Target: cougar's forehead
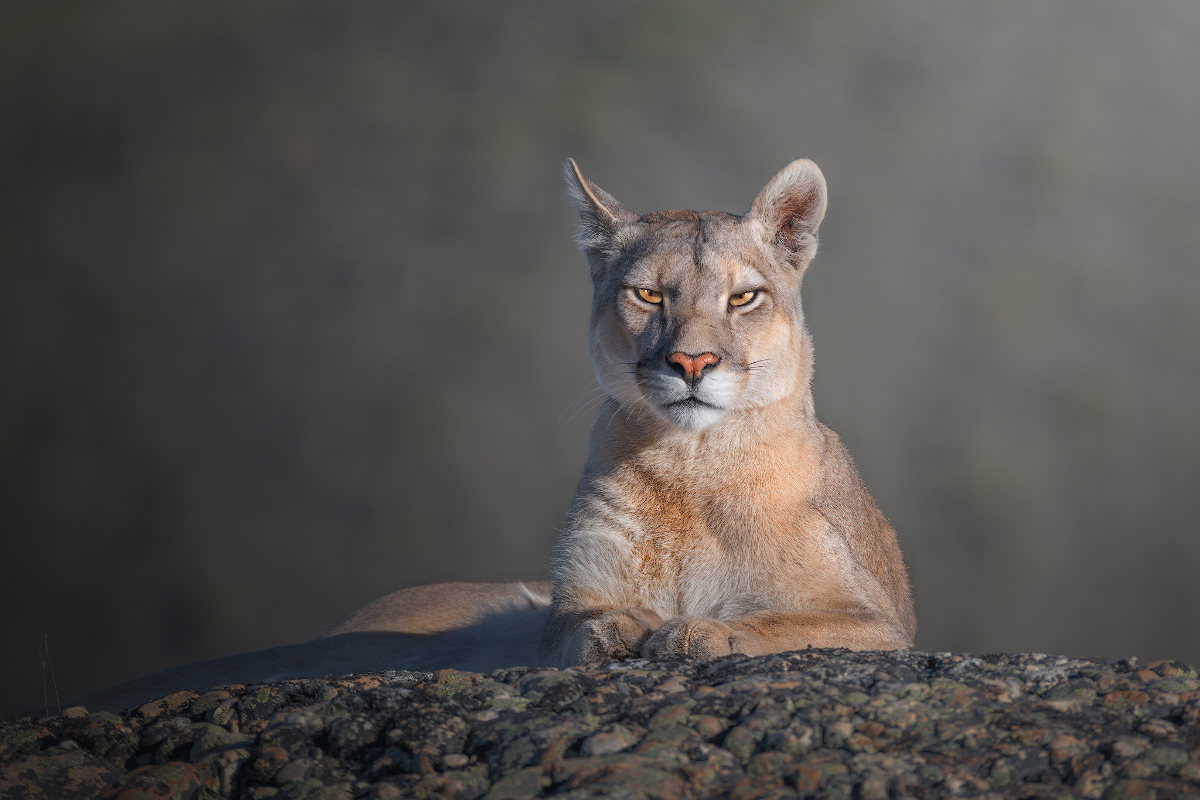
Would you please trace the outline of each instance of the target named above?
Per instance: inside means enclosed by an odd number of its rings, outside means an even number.
[[[739,217],[722,212],[699,212],[684,210],[667,210],[641,216],[637,222],[645,230],[629,252],[623,281],[630,284],[660,285],[685,291],[707,287],[733,291],[757,288],[776,279],[778,271],[768,251]]]

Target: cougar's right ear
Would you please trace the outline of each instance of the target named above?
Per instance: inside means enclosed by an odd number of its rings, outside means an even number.
[[[800,270],[804,270],[817,252],[817,231],[825,213],[827,201],[827,190],[823,175],[815,163],[806,159],[791,162],[771,180],[755,200],[748,216],[762,225],[763,234],[769,243],[782,249],[790,262]]]
[[[584,176],[573,159],[568,159],[564,165],[564,172],[567,185],[581,222],[577,237],[578,246],[591,259],[597,258],[607,262],[619,253],[625,240],[628,229],[637,219],[637,215]]]

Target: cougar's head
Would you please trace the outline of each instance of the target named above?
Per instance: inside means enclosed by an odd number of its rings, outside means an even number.
[[[733,411],[768,406],[807,388],[811,367],[811,349],[804,326],[799,293],[801,278],[817,247],[816,233],[826,207],[826,185],[818,166],[804,159],[791,163],[770,181],[745,215],[673,210],[637,215],[583,176],[573,160],[566,163],[566,178],[582,222],[578,241],[591,266],[594,290],[590,337],[593,362],[601,387],[630,410],[645,410],[683,430],[702,430],[719,422]]]

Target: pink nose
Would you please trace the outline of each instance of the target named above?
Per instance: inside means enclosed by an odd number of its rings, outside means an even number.
[[[704,369],[708,366],[717,364],[720,359],[715,354],[708,352],[696,356],[692,356],[681,352],[674,352],[667,358],[668,362],[680,365],[687,380],[699,380]]]

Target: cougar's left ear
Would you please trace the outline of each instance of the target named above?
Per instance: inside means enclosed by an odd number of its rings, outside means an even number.
[[[564,176],[581,222],[577,238],[580,248],[596,266],[595,259],[606,262],[618,254],[626,237],[622,235],[637,220],[638,216],[584,176],[573,159],[568,159],[564,165]]]
[[[768,243],[787,249],[789,261],[799,269],[804,269],[815,255],[817,248],[817,230],[823,218],[827,203],[826,184],[820,169],[811,160],[801,159],[792,162],[777,174],[758,195],[747,217],[761,225]]]

